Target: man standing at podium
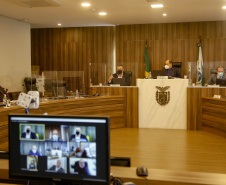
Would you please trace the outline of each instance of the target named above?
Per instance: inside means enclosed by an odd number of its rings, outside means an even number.
[[[181,78],[181,74],[178,68],[173,67],[172,65],[172,61],[170,60],[166,60],[165,63],[163,70],[165,70],[167,73],[168,77],[174,77]]]
[[[112,79],[115,78],[125,78],[125,84],[126,86],[130,86],[131,84],[130,80],[130,76],[124,72],[124,69],[122,65],[118,65],[117,68],[116,73],[110,76],[108,80],[108,84],[112,84]]]

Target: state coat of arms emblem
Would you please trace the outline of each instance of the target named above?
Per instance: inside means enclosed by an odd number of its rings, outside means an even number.
[[[162,106],[164,106],[169,103],[170,99],[170,93],[169,91],[165,91],[167,90],[171,87],[169,86],[163,87],[157,86],[155,87],[159,90],[156,91],[156,101]]]

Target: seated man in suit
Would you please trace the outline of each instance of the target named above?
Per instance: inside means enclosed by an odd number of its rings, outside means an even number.
[[[21,138],[26,139],[38,139],[35,133],[33,132],[31,132],[31,126],[27,125],[25,128],[25,131],[27,132],[23,132],[21,136]]]
[[[209,78],[207,83],[209,84],[207,85],[216,85],[216,80],[219,79],[226,79],[226,76],[224,72],[224,67],[223,66],[219,66],[218,68],[217,66],[217,72],[216,70],[217,74],[211,74],[211,76]]]
[[[115,73],[109,77],[108,82],[108,84],[112,84],[112,79],[115,78],[125,78],[125,84],[126,86],[130,86],[131,85],[130,76],[124,72],[124,69],[122,65],[118,65],[117,68],[117,69],[116,73]]]
[[[165,65],[163,69],[164,70],[167,72],[169,78],[170,77],[174,77],[181,78],[181,74],[179,69],[175,67],[172,67],[172,61],[170,60],[166,60],[165,63]]]
[[[86,136],[87,135],[81,134],[81,130],[78,126],[75,131],[75,134],[72,134],[71,137],[71,141],[79,141],[88,142],[88,140]]]
[[[90,175],[88,165],[89,164],[82,159],[78,160],[80,161],[76,161],[74,165],[71,165],[71,168],[74,168],[74,172],[80,174],[86,175]]]
[[[65,173],[65,171],[61,166],[61,161],[59,160],[57,160],[57,164],[52,166],[49,170],[51,170],[58,173]]]

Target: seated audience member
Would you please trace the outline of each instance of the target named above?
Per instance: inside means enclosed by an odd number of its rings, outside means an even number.
[[[71,168],[74,168],[74,172],[79,173],[77,174],[90,175],[87,162],[86,162],[82,159],[78,160],[80,161],[76,161],[74,165],[71,165]]]
[[[54,172],[61,173],[65,173],[65,171],[61,166],[61,161],[59,160],[57,160],[57,164],[52,166],[49,170],[56,171]]]
[[[223,66],[219,66],[218,68],[217,66],[217,72],[216,70],[217,74],[211,74],[211,76],[209,78],[207,83],[209,84],[207,85],[216,85],[216,80],[219,79],[226,79],[226,76],[224,72],[224,67]]]
[[[78,126],[75,131],[75,134],[71,135],[71,140],[74,141],[84,141],[88,142],[88,140],[84,134],[81,134],[81,130]]]
[[[30,150],[28,155],[40,156],[40,154],[37,150],[37,147],[34,145],[33,145],[31,150]]]
[[[172,66],[172,61],[170,60],[166,60],[165,63],[165,65],[163,69],[164,70],[167,72],[168,77],[174,77],[181,78],[181,74],[179,69],[175,67]]]
[[[35,160],[31,160],[30,164],[29,165],[29,169],[36,169],[36,167],[34,161]]]
[[[52,132],[52,136],[51,140],[54,141],[61,141],[63,140],[59,137],[58,132],[58,130],[54,129]]]
[[[126,86],[130,86],[131,85],[130,76],[124,72],[124,69],[122,65],[118,65],[117,68],[117,69],[116,73],[110,76],[108,80],[108,84],[112,84],[112,79],[115,78],[125,78],[125,84]]]
[[[21,136],[21,138],[28,139],[38,139],[35,133],[33,132],[31,132],[31,126],[27,125],[25,128],[25,131],[27,132],[23,132]]]

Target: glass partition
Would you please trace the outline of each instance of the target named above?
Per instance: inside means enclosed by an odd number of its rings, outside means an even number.
[[[76,92],[80,94],[81,95],[85,94],[84,79],[84,72],[82,71],[43,71],[41,79],[37,79],[37,86],[39,90],[39,91],[43,92],[43,95],[49,97],[60,97],[71,96],[75,96]]]
[[[106,68],[106,64],[102,63],[90,63],[89,67],[90,79],[90,86],[95,85],[107,85]]]

